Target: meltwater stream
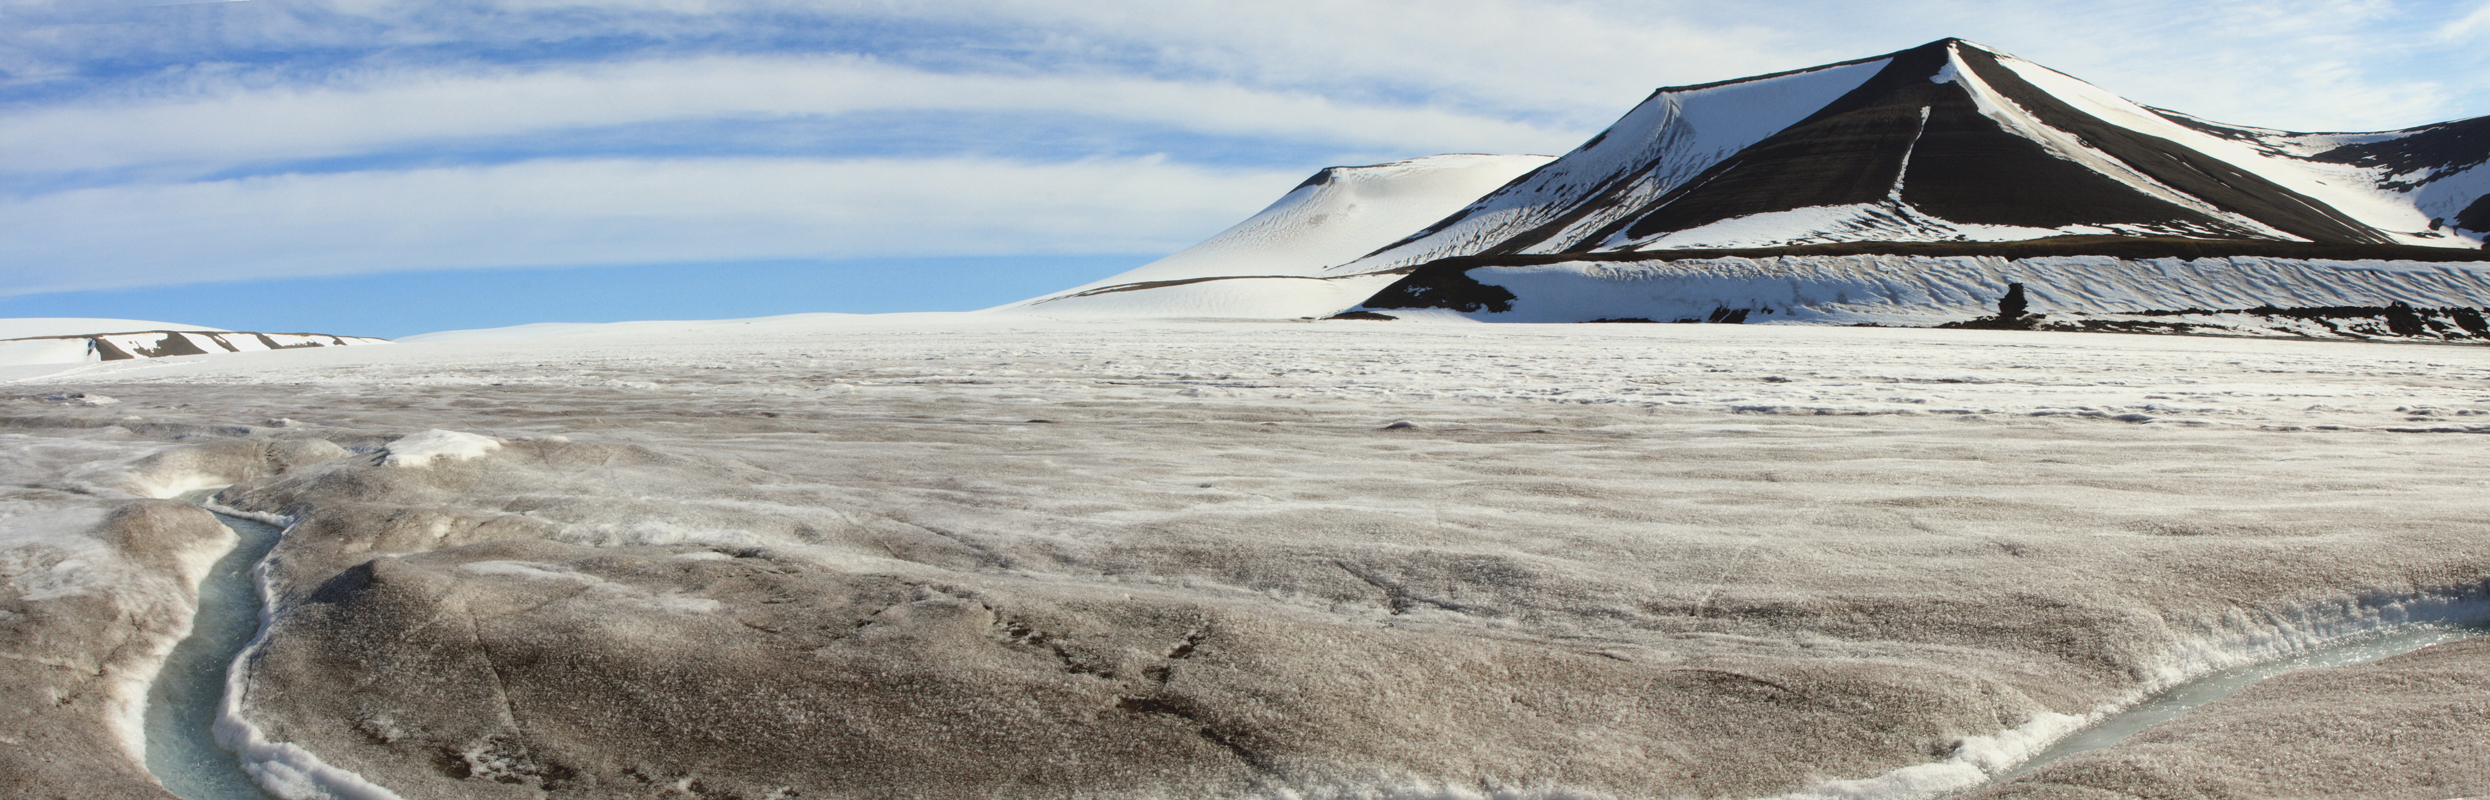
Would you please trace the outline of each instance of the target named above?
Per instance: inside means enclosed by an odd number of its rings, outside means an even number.
[[[252,570],[277,544],[282,531],[265,523],[217,515],[241,540],[235,549],[217,562],[200,586],[199,605],[191,634],[174,648],[149,691],[144,723],[146,768],[170,791],[186,800],[270,800],[217,742],[213,731],[228,684],[228,669],[259,632],[260,601]],[[2463,626],[2433,625],[2360,638],[2287,658],[2218,672],[2173,687],[2072,735],[1986,785],[1996,785],[2079,753],[2114,745],[2136,733],[2264,679],[2299,669],[2366,663],[2439,643],[2490,635],[2490,621]]]
[[[218,518],[241,538],[236,548],[216,563],[200,586],[198,607],[191,634],[174,647],[149,691],[144,721],[145,765],[169,791],[187,800],[269,800],[241,769],[235,756],[218,745],[212,730],[226,691],[229,666],[258,633],[261,603],[251,571],[276,544],[282,531],[269,525],[219,514]]]
[[[2384,634],[2360,637],[2284,659],[2223,670],[2172,687],[2073,734],[1991,782],[2002,783],[2074,755],[2114,745],[2136,733],[2263,680],[2300,669],[2347,666],[2371,662],[2437,644],[2490,635],[2490,622],[2475,622],[2468,625],[2430,625],[2408,628]]]

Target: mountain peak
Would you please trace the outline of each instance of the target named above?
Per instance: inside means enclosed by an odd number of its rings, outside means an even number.
[[[2458,136],[2454,125],[2383,134],[2321,136],[2230,126],[2148,109],[2080,80],[1966,39],[1948,37],[1884,56],[1718,83],[1661,89],[1585,145],[1400,242],[1333,270],[1336,275],[1395,269],[1450,256],[1785,246],[1864,241],[2008,241],[2066,236],[2178,237],[2192,239],[2479,247],[2490,173],[2473,171],[2490,157],[2490,139]],[[2424,161],[2433,169],[2389,174],[2392,165]],[[2379,140],[2417,141],[2410,156]]]

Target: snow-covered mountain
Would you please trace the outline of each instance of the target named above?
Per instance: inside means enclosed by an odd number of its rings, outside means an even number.
[[[1480,319],[1710,318],[1713,309],[1750,321],[1812,320],[1909,324],[1981,314],[2017,281],[2034,285],[2035,313],[2100,314],[2343,307],[2377,318],[2395,304],[2453,310],[2490,306],[2490,266],[2471,256],[2490,231],[2490,117],[2381,133],[2297,133],[2230,125],[2136,104],[2065,74],[1967,41],[1948,39],[1885,56],[1714,84],[1662,89],[1572,152],[1551,160],[1458,155],[1326,172],[1253,219],[1195,248],[1121,276],[1005,308],[1009,310],[1159,316],[1308,317],[1349,309],[1450,308]],[[1438,303],[1425,293],[1519,269],[1594,281],[1556,294],[1601,298],[1599,313],[1522,292],[1517,313],[1468,302]],[[1771,286],[1691,296],[1654,277],[1718,257],[1798,259],[1778,266],[1728,268]],[[2185,273],[2223,276],[2219,288],[2184,283],[2150,261],[2186,261]],[[1808,261],[1823,256],[1888,256],[1866,271]],[[2090,257],[2080,278],[2037,256]],[[2390,275],[2337,280],[2337,271],[2384,263]],[[1851,275],[1820,286],[1808,274]],[[1974,259],[1938,270],[1933,258]],[[2443,329],[2466,339],[2479,334],[2455,324]]]
[[[1321,170],[1258,214],[1186,250],[1109,278],[997,309],[1054,315],[1123,315],[1287,318],[1328,314],[1353,304],[1396,279],[1390,275],[1326,276],[1326,270],[1384,247],[1551,160],[1548,156],[1452,154],[1370,166],[1334,167]]]
[[[1703,86],[1663,89],[1575,151],[1379,252],[1333,269],[1346,274],[1409,266],[1451,256],[1763,247],[1858,241],[2008,241],[2072,235],[2155,236],[2479,248],[2490,227],[2490,117],[2380,134],[2302,134],[2232,126],[2138,105],[2062,73],[1966,41],[1949,39],[1877,58]]]
[[[196,326],[138,320],[77,318],[0,318],[0,366],[92,362],[304,348],[377,344],[389,341],[377,338],[308,333],[239,332]]]

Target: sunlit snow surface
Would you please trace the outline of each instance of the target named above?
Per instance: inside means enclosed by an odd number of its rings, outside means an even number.
[[[1950,742],[1967,754],[1946,780],[1864,793],[1898,797],[1965,788],[2081,721],[2197,675],[2302,652],[2395,622],[2460,618],[2490,575],[2478,500],[2489,486],[2490,352],[2469,346],[1782,326],[1477,324],[1465,322],[1053,323],[993,315],[823,316],[466,333],[399,345],[0,371],[21,396],[94,390],[123,400],[106,410],[31,405],[16,412],[251,426],[251,435],[331,431],[380,471],[525,469],[551,438],[635,446],[691,466],[661,466],[674,491],[579,481],[466,486],[481,513],[522,515],[562,543],[607,548],[765,549],[818,568],[943,577],[956,586],[1039,586],[1385,635],[1546,649],[1585,674],[1761,674],[1809,693],[1813,674],[1925,682],[1994,712],[1893,749],[1738,717],[1680,717],[1669,724],[1739,730],[1742,740],[1678,739],[1632,756],[1640,785],[1594,794],[1762,796],[1940,764]],[[604,591],[605,606],[668,621],[737,612],[697,587],[634,586],[548,561],[481,555],[438,574],[523,591]],[[1463,750],[1413,748],[1381,784],[1446,798],[1476,795]],[[1298,797],[1361,796],[1314,753],[1302,758]],[[936,562],[838,537],[935,538],[968,558]],[[476,457],[377,467],[390,435]],[[401,774],[374,756],[315,748],[323,759],[388,785]],[[1605,725],[1649,713],[1590,694],[1578,698]],[[1773,776],[1769,765],[1793,757],[1837,763],[1838,772]],[[1935,710],[1892,705],[1841,714],[1890,714],[1909,727]],[[264,719],[272,736],[320,730],[317,719]],[[301,594],[328,576],[278,572],[277,586]],[[1469,691],[1458,674],[1440,673],[1421,697]],[[1345,691],[1325,703],[1387,701],[1389,692]],[[33,448],[55,434],[38,432],[0,447]],[[495,450],[437,429],[507,442]],[[1390,735],[1478,735],[1420,727]],[[1559,747],[1564,760],[1612,757]]]

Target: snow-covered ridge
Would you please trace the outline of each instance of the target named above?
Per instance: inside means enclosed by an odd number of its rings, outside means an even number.
[[[1739,80],[1658,90],[1599,135],[1556,160],[1453,156],[1326,171],[1254,218],[1190,250],[1113,278],[1006,307],[1016,311],[1117,316],[1320,317],[1355,305],[1353,296],[1391,284],[1382,278],[1450,258],[1615,253],[1665,254],[1680,249],[1754,249],[1844,243],[2015,242],[2066,237],[2115,237],[2478,250],[2490,239],[2490,117],[2380,133],[2298,133],[2228,125],[2134,103],[2071,76],[1969,41],[1946,39],[1889,55]],[[2490,297],[2431,295],[2467,307],[2490,305]],[[2334,280],[2320,270],[2301,276],[2319,285]]]
[[[1567,244],[1565,250],[1665,249],[1680,246],[1766,246],[1825,241],[2007,241],[2077,233],[2478,247],[2482,232],[2450,229],[2443,216],[2425,214],[2388,168],[2335,163],[2320,153],[2303,157],[2184,123],[2061,73],[1969,42],[1946,40],[1892,55],[1878,75],[1804,120],[1760,141],[1683,190],[1622,215],[1633,220]],[[1881,202],[1896,216],[1926,218],[1918,225],[1854,225],[1859,214],[1826,211]],[[1713,235],[1687,241],[1676,234],[1725,222],[1747,222],[1736,239]],[[2474,142],[2473,164],[2490,148]]]
[[[1549,161],[1550,157],[1457,154],[1368,166],[1325,168],[1255,216],[1195,246],[1118,275],[995,310],[1050,315],[1099,315],[1296,317],[1332,313],[1390,282],[1352,281],[1344,284],[1321,280],[1324,268],[1362,256]]]
[[[1562,158],[1461,209],[1458,213],[1352,264],[1340,265],[1338,272],[1375,271],[1448,257],[1493,252],[1548,252],[1679,186],[1737,153],[1807,117],[1865,82],[1891,61],[1889,56],[1769,76],[1689,87],[1660,89],[1606,130]]]
[[[320,347],[386,344],[387,339],[308,333],[270,333],[225,331],[213,329],[152,330],[36,336],[0,340],[0,365],[76,363]]]

